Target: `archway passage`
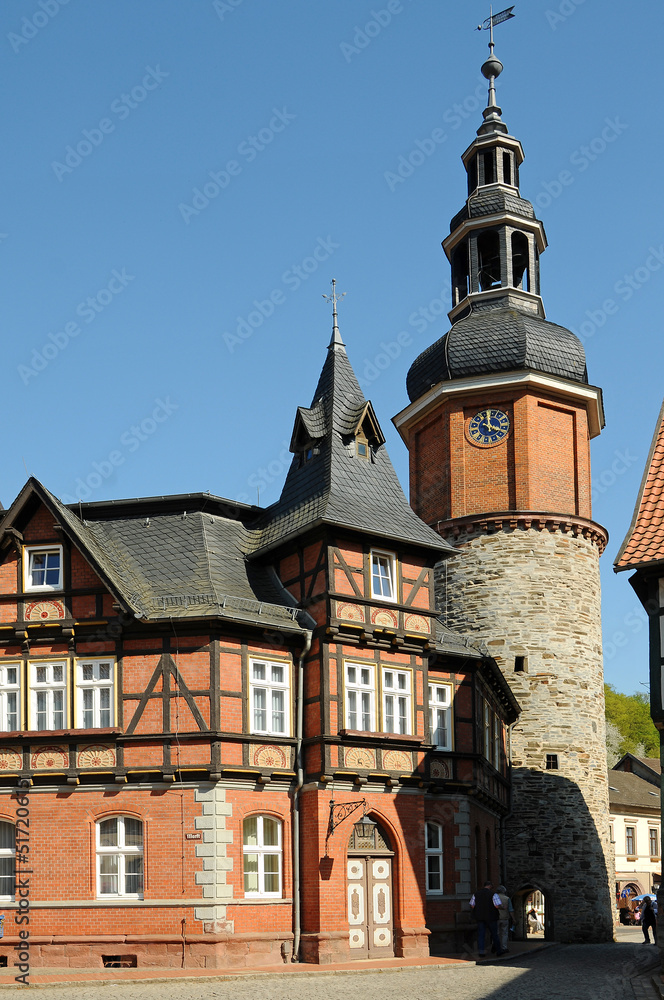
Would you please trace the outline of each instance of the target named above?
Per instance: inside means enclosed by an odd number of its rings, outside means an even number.
[[[350,953],[351,960],[394,957],[393,907],[392,898],[392,868],[393,854],[386,833],[374,822],[366,817],[361,821],[355,824],[348,843],[347,868],[347,895]]]
[[[553,913],[550,901],[542,889],[534,885],[529,885],[520,889],[512,898],[514,909],[513,917],[515,929],[513,937],[517,940],[553,940]]]

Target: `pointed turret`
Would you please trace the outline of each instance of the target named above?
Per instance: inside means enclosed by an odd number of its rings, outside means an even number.
[[[371,402],[366,400],[349,361],[338,327],[335,302],[333,331],[326,358],[310,407],[298,407],[290,445],[294,457],[279,500],[266,510],[257,526],[256,554],[263,554],[323,523],[438,551],[442,554],[454,552],[454,548],[420,520],[409,505],[386,450],[385,439]]]

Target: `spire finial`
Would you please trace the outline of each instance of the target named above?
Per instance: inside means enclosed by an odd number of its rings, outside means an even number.
[[[493,32],[494,26],[515,16],[512,12],[515,7],[509,7],[493,16],[492,5],[490,5],[490,17],[478,26],[478,30],[486,29],[490,30],[489,51],[489,59],[481,66],[481,72],[489,82],[488,100],[487,107],[483,113],[484,120],[500,121],[501,109],[496,103],[495,80],[503,71],[503,65],[494,53],[494,41]]]
[[[331,282],[332,294],[323,294],[323,298],[327,301],[332,303],[333,307],[333,328],[331,341],[329,347],[339,346],[344,346],[338,327],[337,304],[345,295],[345,292],[338,296],[336,290],[336,280],[332,278]]]

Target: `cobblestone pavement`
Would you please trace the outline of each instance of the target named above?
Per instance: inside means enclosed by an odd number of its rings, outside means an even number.
[[[342,1000],[361,995],[363,1000],[477,1000],[654,1000],[659,997],[645,972],[655,964],[656,949],[639,944],[558,945],[534,955],[505,962],[478,966],[393,970],[383,972],[276,975],[233,980],[216,980],[70,984],[40,987],[50,1000],[100,1000],[106,997],[118,1000],[255,1000]],[[0,987],[0,995],[6,995],[12,987]]]

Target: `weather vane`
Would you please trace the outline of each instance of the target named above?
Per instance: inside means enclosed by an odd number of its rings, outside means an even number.
[[[485,119],[499,117],[501,112],[496,103],[495,88],[495,79],[503,70],[503,66],[499,59],[494,55],[494,47],[493,30],[494,26],[514,17],[514,5],[494,15],[490,5],[490,16],[481,24],[477,26],[477,30],[490,29],[489,51],[489,58],[481,68],[482,73],[489,82],[488,106],[484,113]]]
[[[333,303],[333,330],[338,329],[337,303],[345,296],[345,292],[340,295],[337,294],[336,289],[336,280],[332,279],[331,284],[332,290],[331,294],[323,294],[323,298],[327,301]]]

